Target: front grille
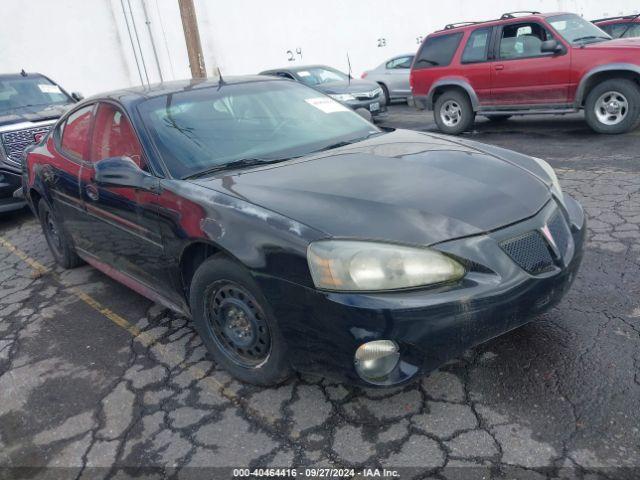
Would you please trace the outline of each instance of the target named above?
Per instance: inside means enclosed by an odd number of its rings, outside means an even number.
[[[35,136],[39,134],[46,134],[50,129],[52,125],[40,125],[38,126],[19,130],[3,132],[1,135],[3,145],[8,161],[20,165],[22,154],[27,147],[35,142]]]
[[[571,233],[562,214],[558,210],[548,223],[549,230],[555,242],[559,252],[562,257],[566,255],[569,244],[569,240]]]
[[[352,95],[358,100],[368,100],[373,99],[378,97],[381,92],[382,91],[377,89],[370,92],[363,92],[353,93]]]
[[[554,263],[546,241],[540,232],[536,231],[530,231],[522,236],[506,240],[500,243],[501,248],[513,259],[513,261],[526,271],[532,274],[540,274],[553,268]]]

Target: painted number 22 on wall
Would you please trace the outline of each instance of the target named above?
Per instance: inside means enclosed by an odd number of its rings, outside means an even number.
[[[302,51],[300,47],[296,48],[295,52],[291,50],[287,50],[286,52],[288,59],[289,63],[290,62],[296,61],[296,55],[298,56],[301,61],[302,57]]]

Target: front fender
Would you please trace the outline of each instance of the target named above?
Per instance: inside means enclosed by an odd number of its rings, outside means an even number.
[[[576,108],[581,108],[587,93],[587,87],[590,80],[596,75],[604,72],[615,71],[626,71],[640,75],[640,66],[638,65],[627,63],[612,63],[608,64],[600,65],[591,69],[582,77],[577,88],[574,103]]]

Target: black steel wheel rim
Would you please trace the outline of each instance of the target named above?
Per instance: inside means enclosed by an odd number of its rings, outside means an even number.
[[[224,280],[214,283],[207,291],[205,307],[206,307],[207,325],[214,340],[222,352],[234,363],[245,368],[255,368],[263,364],[268,358],[271,351],[271,335],[263,309],[252,295],[241,286],[233,282]]]

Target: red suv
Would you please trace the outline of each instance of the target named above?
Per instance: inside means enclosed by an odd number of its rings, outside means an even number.
[[[584,108],[587,124],[597,132],[614,134],[628,132],[637,126],[640,120],[640,39],[613,39],[598,27],[575,14],[565,13],[541,14],[537,12],[516,12],[504,14],[499,20],[446,25],[445,29],[429,35],[420,47],[411,69],[410,81],[416,107],[433,110],[436,123],[442,132],[457,134],[471,127],[477,113],[495,121],[502,121],[513,115],[572,113]]]
[[[640,37],[640,14],[633,15],[605,18],[591,21],[607,33],[614,38],[625,38]]]

